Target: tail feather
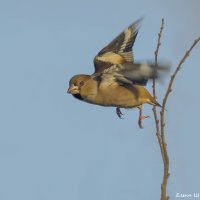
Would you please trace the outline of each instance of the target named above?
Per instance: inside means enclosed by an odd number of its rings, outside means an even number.
[[[150,104],[154,106],[157,106],[161,108],[164,107],[156,101],[155,98],[154,99],[152,96],[153,100]],[[167,111],[167,109],[163,109],[166,111]]]
[[[161,104],[157,102],[155,98],[151,96],[151,101],[149,103],[154,106],[157,106],[162,108],[162,105]]]

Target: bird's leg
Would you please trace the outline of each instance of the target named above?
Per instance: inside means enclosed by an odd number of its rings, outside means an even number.
[[[143,128],[142,124],[142,120],[150,117],[148,116],[143,116],[142,113],[142,105],[141,105],[139,106],[138,107],[139,111],[139,115],[138,124],[140,128]]]
[[[119,107],[116,107],[116,113],[121,120],[122,118],[123,113],[121,111]]]

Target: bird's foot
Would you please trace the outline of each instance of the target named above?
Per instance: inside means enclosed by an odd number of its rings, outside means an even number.
[[[123,113],[121,111],[119,107],[116,108],[116,113],[121,120],[122,118]]]
[[[138,120],[138,124],[141,129],[143,128],[142,124],[142,120],[150,117],[148,116],[146,116],[140,115]]]

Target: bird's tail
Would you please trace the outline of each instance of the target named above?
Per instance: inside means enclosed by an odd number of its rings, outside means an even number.
[[[160,103],[159,104],[153,96],[152,99],[152,100],[150,104],[154,106],[157,106],[161,108],[163,107]],[[163,110],[168,111],[166,109]]]
[[[154,106],[157,106],[162,108],[162,105],[161,104],[157,102],[155,98],[151,96],[151,100],[150,104]]]

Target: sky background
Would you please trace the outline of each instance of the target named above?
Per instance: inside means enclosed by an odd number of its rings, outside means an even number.
[[[69,79],[75,74],[84,73],[89,74],[93,73],[93,57],[109,42],[131,23],[141,17],[145,17],[134,47],[135,61],[148,60],[153,60],[161,18],[165,17],[165,27],[159,56],[160,60],[171,61],[173,70],[186,51],[200,34],[200,0],[170,0],[166,1],[154,0],[126,0],[122,1],[110,0],[87,0],[83,1],[71,0],[0,0],[0,93],[0,200],[106,200],[159,199],[163,168],[159,147],[155,133],[155,129],[151,106],[144,106],[144,114],[151,115],[150,119],[144,121],[144,129],[140,130],[137,124],[138,109],[123,110],[124,120],[119,120],[115,113],[115,108],[107,108],[88,104],[77,100],[66,93]],[[177,193],[200,193],[200,160],[199,156],[200,146],[199,116],[200,110],[199,104],[200,100],[200,44],[192,52],[177,77],[167,105],[166,120],[166,133],[170,162],[170,174],[168,192],[172,200]],[[167,78],[158,84],[158,101],[161,102],[170,78]],[[151,83],[147,86],[151,91]]]

